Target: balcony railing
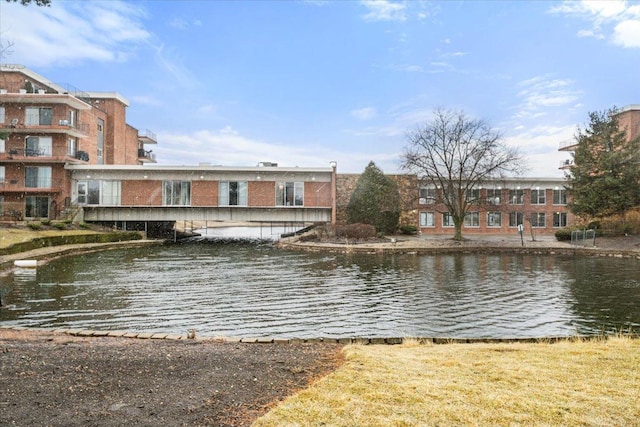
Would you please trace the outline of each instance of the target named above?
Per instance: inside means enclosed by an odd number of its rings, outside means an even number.
[[[85,136],[89,135],[89,124],[78,121],[71,123],[66,116],[60,116],[52,118],[51,123],[25,124],[23,120],[17,118],[5,119],[4,128],[10,129],[14,132],[23,133],[36,131],[54,133],[67,133],[74,136]]]
[[[155,163],[156,163],[156,155],[150,151],[149,151],[142,149],[138,149],[138,160],[142,162]]]
[[[559,151],[570,151],[575,147],[578,145],[578,144],[575,139],[571,138],[573,139],[568,139],[560,142],[559,145]]]
[[[559,170],[560,169],[564,169],[569,168],[574,165],[574,161],[570,159],[568,159],[560,162]]]
[[[157,137],[155,133],[147,129],[138,132],[138,138],[142,143],[149,144],[153,144],[157,143]]]

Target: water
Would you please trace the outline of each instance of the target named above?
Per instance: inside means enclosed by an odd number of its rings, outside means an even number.
[[[180,333],[195,327],[199,336],[311,338],[320,337],[398,337],[409,336],[475,338],[536,337],[602,333],[631,328],[636,331],[640,325],[640,262],[633,259],[456,254],[427,256],[314,254],[280,251],[265,243],[216,242],[204,241],[88,254],[55,260],[33,271],[16,272],[0,279],[5,307],[0,310],[0,325],[17,326]]]

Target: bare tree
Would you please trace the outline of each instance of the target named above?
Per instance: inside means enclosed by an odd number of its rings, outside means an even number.
[[[448,214],[453,222],[455,230],[454,240],[462,240],[462,227],[466,215],[472,207],[484,202],[479,196],[478,188],[483,182],[503,176],[509,173],[516,174],[520,172],[522,167],[522,158],[517,149],[506,146],[502,140],[502,136],[490,127],[486,120],[472,119],[462,112],[439,108],[434,111],[433,118],[424,125],[407,134],[408,143],[401,158],[403,168],[417,174],[421,180],[429,182],[435,187],[440,189],[439,198],[444,208],[442,213]]]

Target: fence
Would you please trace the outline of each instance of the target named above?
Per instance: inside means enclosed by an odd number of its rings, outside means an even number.
[[[575,230],[571,232],[571,244],[579,246],[595,246],[595,242],[596,232],[594,229],[585,229],[583,230]]]

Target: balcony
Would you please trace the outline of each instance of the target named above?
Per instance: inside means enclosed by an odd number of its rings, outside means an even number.
[[[574,137],[571,139],[565,140],[560,142],[559,145],[559,151],[574,151],[578,146],[578,144]]]
[[[156,163],[156,157],[154,153],[153,154],[151,150],[148,151],[143,149],[138,149],[138,161],[144,163]]]
[[[63,104],[79,110],[90,110],[92,106],[77,97],[67,93],[47,93],[44,91],[40,91],[36,93],[27,93],[24,89],[17,93],[12,92],[10,93],[0,89],[0,102],[7,104],[15,103],[16,104],[41,104],[45,105],[58,104]]]
[[[52,153],[46,149],[34,149],[10,148],[6,153],[0,153],[0,161],[11,163],[30,163],[28,164],[41,163],[49,164],[56,163],[64,163],[68,162],[72,163],[81,164],[85,163],[89,161],[89,155],[84,151],[78,151],[74,153],[67,153],[57,150],[61,153]]]
[[[559,170],[560,169],[562,170],[571,168],[573,166],[574,162],[572,159],[568,159],[560,162]]]
[[[143,130],[138,132],[138,141],[143,144],[157,144],[157,137],[155,133],[147,129]]]
[[[25,185],[25,181],[13,179],[0,182],[0,193],[29,193],[33,194],[46,193],[57,193],[62,192],[63,180],[55,179],[46,178],[48,179],[34,179],[29,180],[28,185]]]
[[[67,118],[54,118],[50,124],[26,124],[21,120],[17,118],[11,118],[3,127],[13,133],[27,134],[32,133],[61,134],[66,134],[73,137],[82,138],[89,136],[89,124],[78,122],[71,124]]]

